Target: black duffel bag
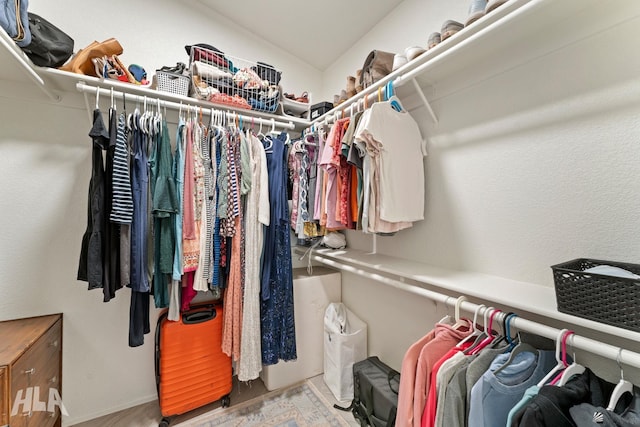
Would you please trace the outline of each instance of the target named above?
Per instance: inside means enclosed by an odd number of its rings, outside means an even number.
[[[36,66],[57,68],[61,66],[70,58],[73,53],[74,43],[73,39],[50,22],[35,14],[28,12],[29,27],[31,34],[31,43],[21,48]]]
[[[364,360],[354,363],[353,367],[354,387],[354,398],[350,406],[346,408],[334,405],[338,409],[352,412],[355,418],[360,422],[361,426],[384,427],[394,427],[396,418],[400,373],[387,365],[374,355]]]

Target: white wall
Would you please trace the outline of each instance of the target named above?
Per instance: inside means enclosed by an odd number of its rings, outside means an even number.
[[[70,415],[63,422],[70,425],[156,398],[153,334],[147,335],[143,347],[128,348],[129,290],[121,289],[111,303],[103,303],[101,290],[87,291],[86,283],[76,280],[80,244],[86,225],[87,190],[90,177],[91,154],[88,117],[80,95],[76,93],[63,94],[63,101],[60,105],[23,99],[9,94],[22,93],[33,99],[43,99],[30,87],[20,88],[10,82],[0,82],[0,114],[2,126],[0,137],[0,196],[3,200],[3,248],[0,252],[0,320],[60,312],[64,313],[63,400]],[[153,3],[118,0],[108,2],[68,0],[62,9],[58,3],[41,0],[30,0],[29,9],[54,23],[75,39],[77,50],[95,40],[117,37],[124,47],[123,62],[141,64],[151,75],[157,67],[188,61],[183,45],[200,42],[209,43],[235,56],[268,62],[282,69],[284,89],[291,92],[320,91],[321,73],[283,51],[264,43],[259,36],[240,31],[213,17],[208,17],[182,3],[167,0]],[[151,317],[152,331],[158,313],[153,311]],[[102,108],[109,108],[104,98]]]
[[[403,53],[407,47],[414,46],[427,47],[428,37],[433,32],[440,32],[443,23],[447,20],[452,19],[464,24],[470,0],[404,0],[383,20],[375,26],[326,70],[323,75],[323,100],[333,103],[333,96],[346,88],[346,79],[348,75],[355,76],[356,70],[361,69],[369,52],[375,49],[395,53]]]
[[[582,257],[638,263],[640,250],[640,185],[639,64],[635,43],[640,35],[639,3],[611,2],[605,9],[576,16],[570,25],[591,34],[547,55],[470,85],[464,80],[475,72],[474,67],[453,71],[451,77],[426,92],[440,121],[434,125],[423,107],[411,112],[428,140],[425,220],[393,237],[377,238],[377,252],[448,268],[485,273],[553,287],[550,265]],[[343,277],[343,301],[369,324],[369,351],[399,369],[405,350],[443,316],[444,310],[429,302],[346,273]],[[325,73],[325,89],[341,87],[343,79],[373,47],[392,50],[416,43],[418,35],[426,38],[434,25],[449,16],[464,20],[463,1],[451,3],[451,16],[444,9],[445,2],[405,1]],[[621,25],[611,28],[598,28],[596,24],[623,10],[631,12]],[[349,246],[371,250],[371,239],[357,232],[348,232]],[[587,331],[581,333],[640,352],[640,345]],[[599,372],[617,382],[619,372],[614,360],[598,364]],[[541,21],[539,38],[546,41],[567,28],[547,26]],[[433,8],[432,20],[423,16],[425,8]],[[491,302],[491,289],[486,289],[486,304]],[[531,48],[537,47],[541,40],[531,40]],[[554,326],[565,327],[543,319],[536,319]],[[527,50],[530,44],[523,40],[521,48]],[[479,61],[478,70],[488,65]]]
[[[428,138],[426,219],[410,231],[377,241],[380,252],[452,268],[483,272],[551,286],[550,265],[580,256],[636,262],[639,245],[638,232],[640,152],[638,122],[638,61],[634,44],[638,37],[636,21],[626,26],[592,37],[534,63],[433,101],[440,123],[434,127],[421,109],[414,112]],[[84,283],[75,280],[80,242],[86,223],[86,193],[90,169],[87,112],[74,106],[21,101],[0,91],[1,134],[0,139],[0,175],[4,225],[3,249],[0,253],[0,320],[56,312],[64,312],[63,400],[70,413],[66,425],[156,398],[151,335],[143,347],[132,349],[127,346],[129,293],[124,289],[109,304],[103,304],[99,291],[88,292]],[[122,60],[141,64],[148,70],[186,60],[183,44],[207,42],[238,57],[264,60],[282,68],[285,91],[324,93],[327,100],[344,87],[346,77],[360,67],[367,53],[374,48],[399,52],[409,45],[425,45],[428,35],[448,19],[465,20],[467,0],[425,2],[406,0],[324,74],[264,42],[258,37],[229,27],[224,21],[191,10],[179,2],[95,2],[67,1],[63,10],[54,2],[31,0],[30,9],[55,23],[75,38],[77,48],[115,35],[126,49]],[[433,304],[344,274],[343,301],[369,324],[369,351],[398,368],[405,348],[445,313]],[[369,245],[368,239],[350,234],[350,244]],[[68,10],[84,11],[80,20]],[[624,343],[638,352],[637,344]]]

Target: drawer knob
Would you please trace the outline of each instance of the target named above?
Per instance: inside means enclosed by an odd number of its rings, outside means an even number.
[[[58,340],[56,340],[52,342],[51,341],[50,346],[54,347],[58,347]]]
[[[58,380],[57,376],[53,376],[49,381],[51,383],[56,383]]]
[[[22,373],[29,375],[35,373],[35,368],[30,368],[32,369],[26,370]]]

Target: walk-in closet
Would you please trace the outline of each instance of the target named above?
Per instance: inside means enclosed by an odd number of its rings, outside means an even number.
[[[398,373],[393,415],[396,426],[640,425],[640,2],[633,0],[413,0],[300,2],[292,0],[110,2],[25,0],[2,3],[49,21],[73,39],[73,49],[60,66],[40,66],[0,27],[0,171],[3,230],[0,295],[0,426],[84,426],[229,425],[254,418],[255,425],[361,425],[352,412],[335,409],[353,403],[353,363],[374,356]],[[357,360],[329,359],[328,307],[346,309],[330,316],[361,331]],[[583,396],[560,410],[564,424],[548,424],[541,400],[578,378]],[[338,394],[328,372],[333,362],[351,388]],[[191,370],[191,360],[220,353],[207,370]],[[189,382],[195,390],[176,400],[165,390]],[[213,400],[198,394],[223,377],[225,383]],[[209,323],[219,331],[201,347],[195,333],[205,334]],[[109,52],[81,65],[78,58],[99,49]],[[175,325],[192,326],[189,335]]]

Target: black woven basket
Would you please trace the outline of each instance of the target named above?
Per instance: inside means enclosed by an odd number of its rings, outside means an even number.
[[[551,266],[553,272],[557,305],[558,311],[595,321],[630,330],[640,332],[640,280],[612,276],[586,272],[585,270],[601,265],[607,265],[622,268],[640,276],[640,265],[625,263],[581,258]]]

